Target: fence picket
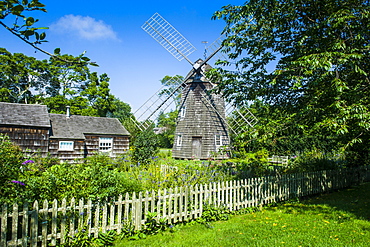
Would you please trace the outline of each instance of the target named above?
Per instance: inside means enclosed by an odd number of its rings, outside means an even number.
[[[62,244],[65,243],[66,227],[66,222],[67,214],[66,216],[67,210],[67,202],[65,197],[62,201],[61,210],[62,211],[60,231],[60,237],[61,241],[60,241]]]
[[[31,230],[30,236],[31,244],[30,246],[37,246],[38,238],[38,229],[39,221],[38,223],[39,208],[38,201],[36,200],[33,205],[33,212],[32,212],[30,228]],[[7,220],[6,218],[5,220]],[[5,244],[4,246],[6,246]]]
[[[93,217],[92,208],[93,208],[91,199],[89,199],[87,204],[86,213],[87,214],[86,217],[86,224],[88,228],[87,229],[89,238],[91,236],[92,232],[92,215]]]
[[[57,228],[58,210],[58,203],[56,199],[54,199],[52,209],[51,229],[51,245],[54,246],[56,245],[57,233]]]
[[[69,236],[74,236],[75,232],[75,200],[74,196],[71,200],[70,207],[70,223]]]
[[[22,216],[23,214],[22,221],[22,237],[21,244],[23,247],[27,247],[27,238],[29,226],[29,220],[28,207],[28,203],[26,203],[23,205],[23,209]]]
[[[44,200],[43,205],[43,209],[41,211],[43,216],[42,225],[42,245],[43,247],[47,247],[48,233],[48,200]]]
[[[13,207],[11,215],[12,221],[12,229],[11,244],[15,246],[17,245],[17,240],[18,222],[18,206],[17,204],[13,204]]]

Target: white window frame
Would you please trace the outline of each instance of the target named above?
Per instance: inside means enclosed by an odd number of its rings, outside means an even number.
[[[182,135],[177,135],[177,143],[176,141],[177,145],[178,146],[182,146]]]
[[[180,112],[179,116],[180,114],[180,119],[181,119],[185,118],[186,114],[186,107],[184,106],[180,109]]]
[[[215,135],[215,146],[218,148],[222,146],[223,144],[223,142],[222,135]]]
[[[62,151],[73,151],[74,149],[74,141],[59,141],[59,149],[57,150]]]
[[[113,148],[113,138],[111,137],[99,137],[99,152],[111,152]]]

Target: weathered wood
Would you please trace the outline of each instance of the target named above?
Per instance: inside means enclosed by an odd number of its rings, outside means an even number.
[[[52,215],[51,224],[52,222],[51,231],[51,245],[54,246],[56,245],[57,233],[57,228],[58,210],[58,203],[56,199],[54,199],[52,209]]]
[[[62,244],[65,243],[66,232],[67,220],[67,201],[65,197],[62,201],[61,210],[62,214],[61,219],[60,236],[61,241],[60,241]]]
[[[27,247],[27,239],[29,227],[29,218],[28,207],[28,203],[26,203],[23,205],[22,220],[22,235],[21,244],[23,247]]]
[[[0,240],[0,245],[3,246],[7,246],[7,227],[8,213],[8,208],[7,204],[3,204],[2,206],[1,219],[1,226],[0,231],[1,229]]]
[[[38,229],[39,223],[38,219],[39,211],[39,205],[37,200],[36,200],[33,205],[33,212],[32,212],[30,228],[31,230],[30,238],[31,242],[31,246],[37,246],[38,240]]]

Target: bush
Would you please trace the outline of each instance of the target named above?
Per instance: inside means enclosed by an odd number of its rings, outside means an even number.
[[[74,164],[62,163],[51,167],[44,172],[39,176],[30,176],[27,182],[29,192],[29,198],[38,199],[46,199],[50,200],[57,199],[61,199],[65,198],[70,199],[74,196],[77,200],[81,198],[90,199],[94,201],[105,198],[111,198],[116,197],[127,192],[137,192],[143,190],[141,185],[138,181],[131,179],[127,173],[120,172],[116,169],[110,168],[110,163],[104,163],[87,161],[86,163],[78,164]]]
[[[159,151],[159,146],[158,148],[159,143],[157,135],[150,129],[147,129],[139,134],[136,138],[134,143],[133,144],[132,161],[137,164],[146,165],[150,163],[151,159],[157,155]]]
[[[24,187],[25,185],[23,181],[19,181],[20,176],[23,168],[22,163],[25,162],[23,155],[22,151],[19,147],[15,145],[9,140],[8,136],[0,135],[0,182],[1,186],[0,195],[0,202],[3,203],[7,202],[10,203],[15,199],[23,197]],[[26,164],[24,163],[23,166]]]
[[[325,170],[331,170],[335,169],[344,168],[346,164],[345,158],[343,154],[332,152],[324,152],[317,150],[309,150],[311,151],[306,151],[296,156],[290,162],[286,172],[294,173],[297,172],[307,172]]]

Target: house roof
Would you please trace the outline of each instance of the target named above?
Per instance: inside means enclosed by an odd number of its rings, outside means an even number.
[[[49,114],[51,122],[52,132],[50,138],[77,139],[85,139],[84,134],[111,135],[130,135],[128,131],[123,127],[119,120],[114,118],[96,117],[86,116],[72,115],[68,117],[64,114]]]
[[[0,102],[0,125],[12,125],[23,126],[46,127],[50,127],[50,123],[48,113],[47,106],[43,105],[31,104],[24,104],[10,103]]]

